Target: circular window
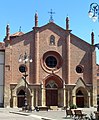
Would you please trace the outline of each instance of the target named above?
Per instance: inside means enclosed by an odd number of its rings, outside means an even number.
[[[53,56],[48,56],[45,61],[46,65],[51,68],[52,68],[56,67],[57,63],[57,59]]]
[[[52,73],[53,70],[56,71],[62,66],[63,61],[62,60],[62,56],[61,58],[60,54],[55,51],[49,51],[45,53],[43,54],[45,55],[43,55],[41,63],[43,68],[44,68],[45,71],[50,72],[51,71]]]
[[[76,72],[79,73],[83,73],[83,67],[80,65],[79,64],[76,68]]]
[[[22,74],[23,73],[27,71],[27,69],[26,65],[21,65],[19,66],[19,70]]]

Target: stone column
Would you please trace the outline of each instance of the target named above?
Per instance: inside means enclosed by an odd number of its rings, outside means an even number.
[[[76,104],[76,96],[72,96],[73,104],[77,105]]]
[[[89,108],[91,106],[90,101],[91,103],[90,94],[91,93],[88,93],[88,106]]]
[[[35,93],[36,91],[36,106],[38,106],[38,96],[39,98],[38,93],[38,89],[36,89]]]
[[[68,108],[70,105],[70,92],[69,88],[67,92],[68,96]]]
[[[13,108],[17,108],[17,96],[13,96]]]
[[[41,86],[42,92],[42,101],[41,99],[42,103],[41,102],[42,106],[46,106],[46,91],[44,87],[43,82]]]
[[[64,106],[66,106],[66,99],[67,95],[66,97],[66,92],[65,83],[64,85],[64,89],[63,87],[64,93]]]
[[[46,106],[46,91],[43,87],[42,90],[42,106]]]
[[[31,100],[31,106],[33,110],[34,108],[34,89],[32,89]]]

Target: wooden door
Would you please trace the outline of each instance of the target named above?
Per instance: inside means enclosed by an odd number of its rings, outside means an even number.
[[[17,96],[17,107],[23,107],[24,105],[25,92],[24,90],[20,90]]]
[[[48,89],[46,91],[46,105],[49,106],[57,106],[58,104],[58,90],[54,90]]]
[[[76,98],[76,103],[77,107],[79,107],[83,108],[84,106],[84,97],[82,95],[81,97],[79,96],[77,97]]]
[[[24,96],[18,96],[18,102],[17,106],[19,107],[23,107],[24,105]]]

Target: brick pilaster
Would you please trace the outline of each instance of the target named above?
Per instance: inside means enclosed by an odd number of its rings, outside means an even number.
[[[39,57],[39,28],[35,27],[34,29],[34,33],[35,39],[34,37],[35,41],[35,56],[34,54],[35,58],[35,62],[34,60],[35,64],[35,82],[38,83],[39,83],[39,60],[40,62]]]
[[[66,38],[66,55],[67,53],[66,58],[66,62],[67,74],[67,78],[66,83],[69,84],[70,82],[70,34],[71,30],[66,30],[67,35]]]

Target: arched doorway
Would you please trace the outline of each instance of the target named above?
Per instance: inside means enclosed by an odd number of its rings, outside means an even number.
[[[17,107],[23,107],[24,106],[24,102],[25,92],[24,90],[20,90],[18,94],[17,95]]]
[[[76,103],[77,107],[84,107],[84,95],[81,90],[78,90],[76,94]]]
[[[46,106],[58,106],[58,91],[57,87],[58,87],[56,83],[54,82],[56,81],[50,80],[46,86]]]
[[[46,77],[48,78],[45,79],[43,83],[44,83],[45,89],[45,93],[44,91],[45,96],[45,100],[44,98],[45,102],[45,105],[48,106],[62,106],[63,104],[64,95],[63,92],[63,80],[58,76],[53,73],[50,75]]]

